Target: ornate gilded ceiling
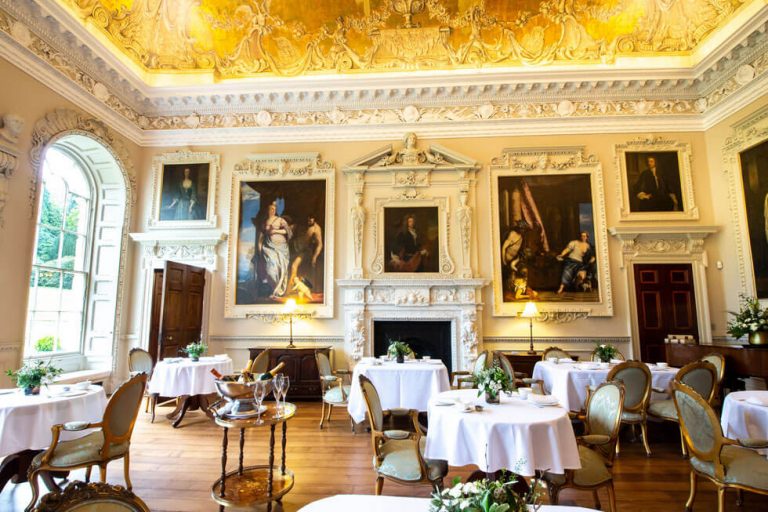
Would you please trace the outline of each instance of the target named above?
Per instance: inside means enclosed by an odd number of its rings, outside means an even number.
[[[740,0],[271,0],[58,0],[68,11],[147,72],[212,72],[217,80],[257,76],[282,76],[551,65],[610,63],[621,57],[652,57],[688,54],[703,42],[705,38],[724,25],[742,4]]]

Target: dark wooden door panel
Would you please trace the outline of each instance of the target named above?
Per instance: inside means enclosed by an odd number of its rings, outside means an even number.
[[[169,261],[165,265],[163,273],[162,302],[160,314],[159,353],[164,357],[174,357],[179,355],[179,350],[188,344],[199,340],[201,335],[203,304],[205,281],[205,269]]]
[[[664,339],[670,334],[698,336],[698,330],[691,264],[636,264],[634,268],[639,338],[642,360],[649,362],[665,361],[666,357]]]

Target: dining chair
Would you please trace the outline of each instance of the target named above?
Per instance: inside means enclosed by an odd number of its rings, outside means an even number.
[[[147,374],[139,373],[120,386],[109,399],[101,422],[76,421],[52,426],[52,442],[46,450],[34,457],[28,472],[28,477],[32,491],[32,499],[26,511],[32,510],[38,497],[39,491],[37,477],[41,471],[68,471],[86,467],[86,482],[90,479],[91,468],[95,465],[99,466],[101,482],[105,482],[107,466],[109,462],[120,458],[124,458],[124,477],[128,490],[132,489],[129,473],[129,458],[130,440],[146,386]],[[59,441],[62,432],[82,432],[90,429],[98,429],[82,437],[67,441]]]
[[[556,346],[552,346],[545,349],[542,355],[542,361],[546,361],[549,357],[566,358],[573,358],[570,354],[564,350]]]
[[[615,354],[613,359],[624,361],[626,360],[625,356],[614,346]],[[596,347],[591,354],[590,359],[593,362],[599,362],[601,361],[598,355],[597,354],[598,348]]]
[[[522,372],[515,372],[512,364],[506,356],[501,352],[493,352],[493,364],[499,363],[498,364],[510,379],[514,391],[519,387],[525,387],[538,388],[540,394],[544,395],[543,381],[539,379],[534,379],[526,376],[526,374]]]
[[[325,421],[330,421],[331,416],[334,406],[346,406],[348,402],[351,386],[344,383],[344,377],[348,377],[351,373],[347,370],[339,370],[333,371],[329,359],[325,353],[316,350],[315,354],[316,364],[319,372],[321,387],[322,402],[321,417],[319,428],[322,429]],[[352,427],[354,433],[354,422],[350,419]],[[328,408],[326,418],[326,403]]]
[[[474,375],[480,371],[489,367],[492,361],[487,350],[480,353],[475,361],[472,371],[463,370],[451,372],[450,379],[451,386],[460,389],[464,387],[464,384],[469,384],[470,388],[474,386]]]
[[[725,494],[727,489],[734,487],[737,491],[737,505],[741,505],[741,490],[768,495],[768,460],[755,450],[768,447],[768,439],[748,439],[732,440],[724,436],[717,416],[707,401],[695,389],[676,381],[671,384],[673,388],[673,401],[676,408],[682,433],[687,450],[691,454],[689,461],[691,467],[690,478],[690,494],[685,506],[686,512],[692,511],[697,489],[698,476],[703,476],[716,485],[718,497],[718,512],[725,511]]]
[[[725,376],[726,362],[724,356],[719,353],[710,353],[701,358],[702,361],[707,361],[714,365],[717,373],[717,382],[711,405],[719,407],[720,403],[719,401],[722,382]],[[717,404],[714,402],[717,401]]]
[[[615,495],[612,476],[612,468],[622,413],[625,393],[623,383],[614,381],[601,383],[590,395],[586,405],[585,434],[577,438],[581,469],[567,469],[564,474],[545,472],[542,477],[547,483],[551,504],[557,506],[561,489],[570,487],[582,490],[591,490],[595,501],[595,508],[600,509],[598,489],[606,486],[609,499],[609,511],[616,512]]]
[[[372,440],[374,457],[373,462],[377,477],[375,487],[375,495],[381,495],[384,480],[388,479],[403,484],[410,485],[431,484],[437,491],[443,488],[443,479],[447,474],[448,466],[446,461],[425,459],[423,454],[426,441],[418,421],[418,412],[414,409],[397,409],[383,410],[378,393],[374,385],[367,377],[360,375],[359,382],[366,405]],[[398,430],[385,430],[385,421],[393,416],[407,416],[412,422],[412,431]]]
[[[697,361],[688,364],[681,368],[674,377],[674,382],[682,383],[688,386],[698,393],[709,404],[711,402],[716,386],[717,379],[715,366],[708,362],[704,361]],[[676,407],[672,398],[671,399],[656,401],[649,404],[648,411],[648,415],[662,420],[677,423],[679,424]],[[683,456],[687,456],[685,441],[684,441],[682,430],[680,431],[681,441],[681,448]],[[665,393],[669,391],[663,389],[653,388],[654,392]]]
[[[66,489],[54,491],[43,496],[33,512],[151,512],[146,503],[129,490],[121,486],[95,482],[90,483],[75,481],[68,484]]]
[[[129,353],[129,371],[131,376],[141,373],[147,374],[147,379],[151,380],[152,375],[154,368],[154,362],[150,353],[144,349],[138,348],[132,348]],[[151,421],[153,424],[155,417],[155,411],[159,395],[156,393],[150,393],[146,389],[143,397],[146,397],[146,402],[145,413],[151,412]]]
[[[650,401],[652,382],[652,375],[646,363],[635,361],[627,361],[617,365],[610,370],[606,378],[607,381],[615,381],[624,383],[625,395],[621,423],[631,425],[634,433],[635,425],[640,425],[643,444],[647,455],[651,455],[648,441],[647,426],[647,412]],[[617,438],[616,453],[620,454],[620,440]]]

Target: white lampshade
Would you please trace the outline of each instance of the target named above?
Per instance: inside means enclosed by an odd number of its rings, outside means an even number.
[[[521,317],[526,318],[534,318],[538,316],[538,311],[535,302],[530,301],[526,303],[526,304],[522,313],[521,312]]]
[[[284,311],[287,313],[293,313],[297,308],[297,303],[295,299],[291,298],[284,303]]]

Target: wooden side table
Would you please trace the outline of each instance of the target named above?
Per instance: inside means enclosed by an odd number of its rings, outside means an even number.
[[[261,423],[258,417],[239,419],[230,418],[225,415],[215,417],[216,424],[223,428],[221,467],[221,477],[212,484],[211,495],[219,505],[220,512],[229,507],[237,509],[252,508],[257,505],[266,503],[266,512],[271,512],[273,500],[280,503],[283,496],[291,490],[294,484],[294,474],[286,466],[287,421],[295,415],[296,405],[287,402],[282,415],[278,416],[277,403],[267,403],[267,410],[261,414]],[[269,426],[270,436],[268,463],[261,465],[244,466],[245,429]],[[229,428],[240,429],[238,469],[229,472],[226,471]],[[279,466],[275,466],[275,431],[278,424],[282,425],[281,447],[282,447],[281,461]]]

